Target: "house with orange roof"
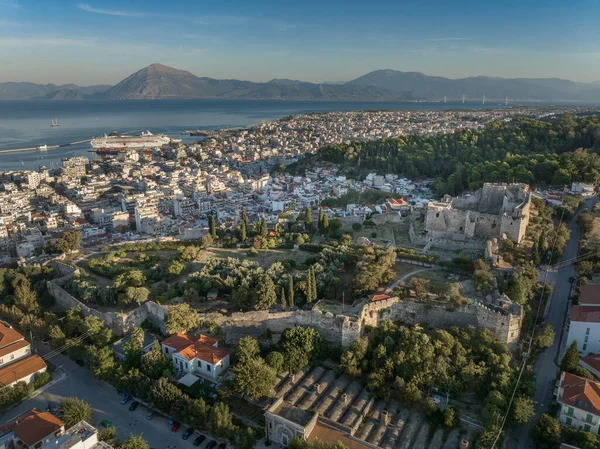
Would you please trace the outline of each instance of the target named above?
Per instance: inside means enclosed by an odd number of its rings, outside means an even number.
[[[560,422],[575,429],[586,431],[598,435],[599,431],[600,417],[600,383],[589,380],[566,372],[562,372],[557,393],[557,400],[561,407],[559,418]]]
[[[195,374],[207,378],[211,380],[215,380],[226,371],[230,364],[230,358],[229,353],[226,349],[218,347],[218,340],[202,334],[197,339],[193,339],[185,334],[178,333],[171,336],[161,342],[163,352],[168,358],[172,360],[175,370],[181,372]]]
[[[35,380],[39,374],[45,372],[47,368],[46,364],[40,356],[36,354],[32,354],[30,343],[25,340],[24,336],[4,322],[0,322],[0,387],[12,385],[20,381],[29,383]]]

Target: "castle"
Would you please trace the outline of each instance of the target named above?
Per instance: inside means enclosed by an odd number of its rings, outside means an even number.
[[[501,240],[505,237],[518,243],[522,242],[529,222],[531,205],[531,194],[529,186],[524,184],[499,184],[485,183],[483,188],[473,193],[454,198],[446,195],[442,201],[428,203],[425,220],[425,229],[428,239],[442,239],[456,241],[466,241],[472,239],[478,239],[485,240],[495,238]]]

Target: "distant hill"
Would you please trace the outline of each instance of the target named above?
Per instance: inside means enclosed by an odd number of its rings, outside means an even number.
[[[0,100],[11,100],[34,99],[44,97],[55,92],[62,91],[73,91],[80,92],[84,95],[89,95],[94,94],[108,90],[112,86],[104,85],[97,85],[84,87],[73,84],[60,85],[50,84],[40,84],[24,82],[5,82],[0,84]]]
[[[189,72],[156,63],[137,71],[114,86],[95,86],[83,87],[72,84],[63,85],[26,83],[0,83],[0,100],[18,99],[74,100],[87,98],[124,100],[129,99],[183,99],[206,98],[292,100],[345,100],[368,101],[405,100],[428,100],[439,101],[446,97],[449,101],[461,99],[464,95],[468,100],[480,99],[484,96],[489,100],[503,100],[507,96],[511,102],[522,100],[545,101],[600,101],[600,83],[578,83],[557,78],[515,79],[480,76],[457,79],[426,75],[419,72],[405,72],[393,70],[376,70],[346,83],[313,83],[290,79],[273,79],[265,83],[228,79],[223,80],[197,76]]]
[[[538,79],[515,78],[511,79],[481,76],[458,79],[451,79],[435,76],[429,76],[419,72],[404,72],[387,69],[374,71],[349,82],[345,85],[366,86],[375,86],[389,90],[403,96],[434,100],[440,100],[445,96],[451,99],[460,99],[463,95],[470,99],[478,99],[485,96],[490,99],[502,99],[506,97],[512,100],[526,100],[549,101],[574,100],[586,101],[600,99],[600,90],[598,85],[591,83],[577,83],[556,78]]]

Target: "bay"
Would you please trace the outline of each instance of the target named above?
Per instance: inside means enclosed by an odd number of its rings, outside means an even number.
[[[278,119],[287,115],[314,112],[349,111],[382,109],[395,110],[432,110],[497,108],[506,106],[497,103],[461,102],[373,102],[327,101],[230,100],[207,100],[96,100],[62,101],[29,100],[15,101],[0,101],[0,167],[0,171],[25,169],[36,170],[42,165],[49,167],[59,167],[63,157],[80,156],[96,157],[94,153],[90,153],[91,146],[87,143],[52,149],[46,151],[1,152],[9,149],[34,148],[43,145],[62,145],[89,139],[114,131],[123,133],[149,130],[154,133],[165,133],[175,138],[183,138],[183,142],[194,142],[197,138],[179,135],[183,130],[215,129],[249,125]],[[53,119],[57,119],[61,126],[54,129],[50,126]]]

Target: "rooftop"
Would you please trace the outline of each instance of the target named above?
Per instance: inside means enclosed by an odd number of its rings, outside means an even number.
[[[596,323],[600,323],[600,306],[591,306],[577,305],[572,307],[569,313],[569,317],[570,321]]]
[[[596,382],[565,372],[561,374],[561,381],[560,388],[563,389],[562,397],[560,401],[565,404],[594,414],[600,416],[600,383]]]
[[[313,414],[299,408],[295,407],[288,403],[282,402],[279,407],[274,410],[273,409],[273,413],[279,416],[303,427],[307,425],[313,417]]]
[[[46,368],[46,364],[40,356],[36,354],[20,359],[15,362],[0,368],[0,385],[9,385],[16,381],[24,378],[45,368]]]
[[[596,305],[600,306],[600,284],[588,284],[580,287],[580,291],[579,304],[582,305]]]
[[[16,418],[12,422],[13,424],[11,429],[19,439],[29,446],[31,446],[51,435],[56,435],[64,426],[63,422],[52,414],[48,412],[41,412],[35,408]],[[9,422],[2,427],[10,425]]]

